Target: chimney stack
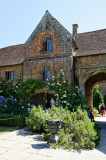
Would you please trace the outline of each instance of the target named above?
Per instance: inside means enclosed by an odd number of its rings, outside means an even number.
[[[73,35],[77,34],[78,32],[78,24],[73,24]]]

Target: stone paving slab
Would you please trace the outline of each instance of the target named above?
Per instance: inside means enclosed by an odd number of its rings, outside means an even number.
[[[100,117],[96,118],[96,123],[99,123],[102,129],[101,131],[101,135],[102,137],[100,143],[97,147],[96,149],[90,150],[79,150],[81,151],[74,150],[70,151],[59,149],[51,149],[47,142],[41,141],[40,140],[41,136],[40,134],[32,133],[27,129],[26,128],[8,133],[4,134],[5,135],[0,135],[0,160],[102,160],[106,159],[106,117]]]

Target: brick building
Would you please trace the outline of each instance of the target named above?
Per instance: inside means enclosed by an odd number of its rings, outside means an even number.
[[[65,77],[70,83],[74,80],[75,76],[79,78],[80,91],[86,95],[87,99],[89,105],[91,105],[91,91],[94,85],[103,82],[106,82],[106,29],[97,31],[78,34],[77,31],[78,27],[77,23],[73,25],[73,32],[72,34],[63,27],[47,10],[39,23],[26,42],[23,44],[16,45],[3,48],[0,49],[0,77],[5,78],[8,80],[17,80],[21,75],[24,81],[29,78],[40,79],[44,81],[50,80],[53,74],[54,69],[58,74],[63,67],[65,72]],[[106,94],[106,90],[104,90],[102,94]],[[99,74],[101,78],[97,78]],[[105,84],[101,86],[105,86]]]

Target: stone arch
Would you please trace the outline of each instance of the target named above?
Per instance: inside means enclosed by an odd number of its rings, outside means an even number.
[[[42,105],[44,109],[46,109],[50,107],[52,105],[50,104],[51,98],[55,99],[54,93],[53,92],[49,93],[47,92],[47,88],[42,88],[44,89],[36,90],[34,94],[30,96],[31,103],[32,101],[35,105],[39,106],[37,105]]]
[[[85,95],[85,84],[87,80],[91,77],[93,77],[93,76],[98,74],[101,73],[106,73],[106,68],[104,67],[95,67],[91,68],[93,67],[89,68],[90,67],[86,68],[82,68],[80,71],[79,81],[80,91],[82,93]]]
[[[94,86],[100,83],[104,83],[105,82],[106,84],[106,73],[102,72],[98,73],[92,76],[86,80],[85,85],[85,92],[87,104],[88,107],[89,105],[92,109],[93,106],[93,103],[92,90]]]

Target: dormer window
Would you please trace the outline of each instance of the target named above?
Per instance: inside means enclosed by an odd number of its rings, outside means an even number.
[[[43,51],[51,51],[52,49],[52,38],[48,36],[46,36],[43,40]]]
[[[50,67],[46,66],[45,66],[41,68],[41,80],[44,81],[49,81],[50,79]]]

